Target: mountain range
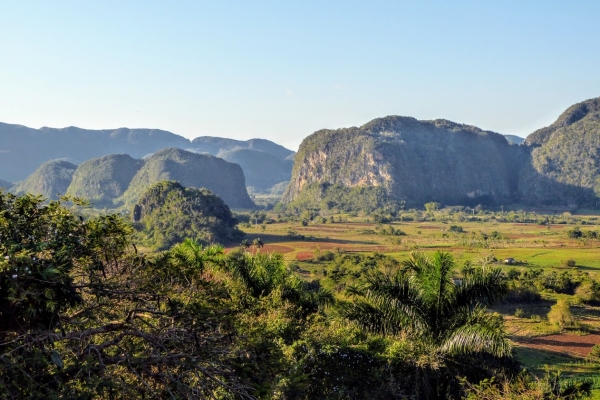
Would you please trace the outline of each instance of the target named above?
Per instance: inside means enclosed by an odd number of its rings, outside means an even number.
[[[8,183],[24,180],[44,163],[53,160],[62,160],[78,165],[89,160],[112,154],[126,154],[135,159],[140,159],[165,148],[177,148],[199,153],[207,153],[240,164],[246,176],[246,184],[255,191],[266,192],[273,186],[290,179],[294,152],[265,139],[252,139],[245,141],[205,136],[190,140],[170,132],[156,129],[136,129],[122,128],[110,130],[89,130],[73,127],[59,129],[46,127],[35,129],[19,125],[0,123],[0,178]]]
[[[10,187],[14,193],[33,192],[52,198],[58,193],[67,193],[90,199],[101,207],[132,206],[148,186],[161,180],[176,180],[189,187],[206,187],[218,194],[231,208],[249,208],[253,206],[247,191],[279,193],[286,187],[282,203],[333,207],[344,195],[346,204],[363,204],[350,201],[361,196],[383,196],[387,199],[379,204],[394,201],[417,207],[431,201],[452,205],[520,205],[600,208],[600,97],[572,105],[551,125],[535,131],[519,145],[520,138],[442,119],[421,121],[411,117],[391,116],[375,119],[359,127],[317,131],[303,140],[297,154],[275,143],[261,139],[241,140],[204,136],[191,141],[169,132],[149,129],[127,129],[88,131],[77,128],[54,129],[48,128],[32,129],[16,125],[0,124],[0,179],[0,187]],[[333,195],[331,191],[346,188],[344,194]]]

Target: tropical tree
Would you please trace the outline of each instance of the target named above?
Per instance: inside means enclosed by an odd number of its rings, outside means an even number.
[[[259,249],[265,246],[264,245],[263,241],[259,238],[257,238],[253,240],[253,247],[258,250]]]
[[[201,243],[192,239],[188,238],[182,242],[174,246],[170,252],[182,273],[188,273],[190,269],[202,273],[208,265],[216,265],[221,264],[224,260],[224,250],[222,246],[218,245],[214,245],[203,247]]]
[[[281,253],[258,253],[254,255],[245,252],[235,251],[228,254],[225,264],[225,267],[234,278],[241,282],[253,297],[258,298],[269,295],[274,291],[280,292],[282,299],[289,301],[299,306],[302,314],[314,312],[320,307],[333,304],[333,295],[328,291],[321,288],[312,289],[288,268]]]
[[[501,317],[487,312],[485,306],[501,298],[507,292],[507,285],[504,277],[499,269],[477,268],[465,271],[462,279],[454,279],[455,265],[451,254],[437,251],[431,258],[416,252],[395,273],[373,272],[366,275],[366,285],[350,290],[355,297],[353,302],[341,304],[339,309],[343,316],[353,321],[365,330],[401,340],[410,346],[416,369],[417,384],[415,390],[419,398],[447,398],[450,393],[460,390],[458,375],[480,379],[483,371],[503,364],[511,355],[511,346],[505,334]]]
[[[228,322],[232,315],[225,289],[221,283],[206,281],[201,273],[212,256],[212,248],[203,249],[194,242],[185,242],[175,250],[152,257],[139,255],[131,241],[131,227],[117,214],[84,219],[75,214],[72,205],[83,204],[74,198],[71,204],[67,198],[46,203],[42,197],[27,195],[19,197],[0,192],[0,398],[88,399],[97,398],[215,398],[217,394],[222,397],[253,398],[248,387],[236,375],[233,360],[238,358],[232,343],[235,333]]]
[[[245,240],[242,240],[240,244],[240,248],[245,249],[249,248],[250,246],[250,244],[248,240],[247,239],[243,239]]]

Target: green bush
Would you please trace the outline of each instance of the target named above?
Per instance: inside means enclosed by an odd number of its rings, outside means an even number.
[[[560,299],[562,300],[558,300],[556,304],[552,306],[550,311],[548,314],[548,320],[549,322],[558,326],[562,329],[575,326],[575,321],[574,317],[566,300]]]

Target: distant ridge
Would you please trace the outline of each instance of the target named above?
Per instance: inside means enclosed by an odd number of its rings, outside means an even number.
[[[518,145],[522,144],[525,140],[525,139],[519,136],[506,134],[504,135],[503,135],[509,143],[513,143]]]
[[[75,127],[34,129],[19,125],[0,123],[0,179],[13,182],[23,180],[45,162],[60,159],[76,164],[81,164],[88,160],[114,154],[126,154],[136,160],[166,148],[188,149],[198,153],[204,152],[231,160],[235,158],[239,159],[245,174],[249,177],[247,186],[252,186],[259,191],[267,191],[273,186],[290,179],[294,152],[268,140],[262,139],[252,139],[245,141],[216,137],[202,136],[191,141],[183,137],[167,131],[156,129],[132,129],[126,128],[95,130],[88,130]],[[234,154],[237,149],[248,149],[243,157]]]
[[[245,141],[206,136],[193,139],[191,151],[200,153],[204,152],[240,165],[245,173],[247,186],[258,192],[270,191],[274,186],[290,180],[295,152],[270,141],[262,139],[252,139]]]

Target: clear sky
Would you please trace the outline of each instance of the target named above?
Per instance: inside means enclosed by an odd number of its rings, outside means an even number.
[[[302,139],[318,129],[356,126],[385,115],[401,115],[424,119],[443,118],[503,133],[523,136],[551,123],[571,104],[600,95],[600,1],[481,1],[308,1],[148,1],[10,1],[0,0],[0,121],[35,127],[77,126],[91,129],[129,127],[161,128],[191,138],[206,135],[248,139],[254,137],[266,138],[296,150]]]

